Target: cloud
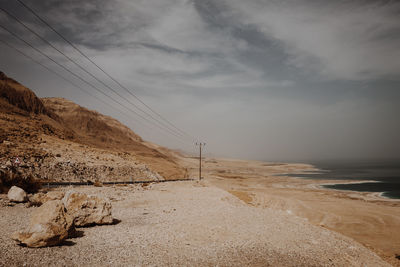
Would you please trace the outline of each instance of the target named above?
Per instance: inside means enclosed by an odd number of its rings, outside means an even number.
[[[233,10],[243,23],[253,25],[266,35],[280,41],[288,56],[287,63],[310,73],[318,73],[325,78],[329,79],[362,80],[375,79],[385,77],[397,77],[400,73],[400,40],[399,36],[400,28],[400,20],[398,14],[400,7],[400,3],[395,1],[350,1],[346,2],[290,1],[245,1],[229,1]]]
[[[119,0],[112,3],[108,1],[86,1],[83,5],[78,1],[73,0],[60,3],[50,0],[46,0],[39,4],[27,1],[28,5],[32,6],[60,31],[87,53],[105,66],[112,65],[121,72],[115,72],[118,77],[131,77],[130,85],[140,86],[151,81],[150,87],[157,87],[186,88],[187,94],[205,87],[209,90],[215,89],[244,88],[288,84],[292,83],[288,77],[274,77],[265,73],[273,72],[276,66],[271,66],[261,63],[263,70],[256,61],[261,58],[253,52],[254,45],[250,36],[245,36],[249,29],[242,29],[242,25],[234,26],[236,22],[230,20],[229,14],[206,5],[211,3],[182,0],[159,1],[153,0],[132,2]],[[73,58],[82,62],[79,56],[58,37],[53,33],[47,30],[33,17],[16,6],[12,10],[47,38],[51,40],[56,46],[72,55]],[[24,32],[20,31],[21,36],[29,37]],[[128,76],[118,75],[125,72]],[[219,22],[214,18],[222,18]],[[238,30],[243,36],[239,37]]]

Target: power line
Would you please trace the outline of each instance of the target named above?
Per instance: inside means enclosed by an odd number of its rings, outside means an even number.
[[[90,93],[90,92],[76,84],[59,73],[58,73],[45,65],[39,61],[35,59],[16,47],[5,41],[1,39],[0,38],[0,42],[1,42],[8,47],[16,51],[30,60],[39,65],[60,78],[69,83],[80,90],[84,92],[88,95],[96,99],[106,105],[121,113],[122,115],[127,116],[119,110],[102,99],[95,95]],[[148,127],[147,125],[143,124],[143,125]]]
[[[57,72],[48,67],[39,61],[35,59],[16,47],[5,41],[1,39],[0,38],[0,42],[1,42],[8,47],[16,51],[30,60],[44,68],[48,71],[59,77],[65,81],[69,83],[78,89],[84,92],[90,96],[95,98],[99,101],[125,116],[125,117],[130,119],[130,117],[128,116],[120,110],[116,108],[109,103],[105,101],[97,96],[92,94],[88,91],[73,82],[69,79]],[[153,129],[160,130],[158,129],[153,127],[142,123],[142,122],[138,121],[136,121],[140,123],[144,126],[150,128],[148,129]],[[178,141],[179,141],[183,143],[179,138]]]
[[[128,89],[108,73],[91,59],[77,47],[64,36],[53,27],[45,20],[39,15],[33,9],[26,5],[23,1],[19,0],[16,0],[34,15],[43,23],[46,25],[54,32],[72,47],[77,51],[90,62],[95,66],[108,77],[122,88],[146,107],[160,118],[165,121],[174,128],[185,135],[191,138],[193,137],[191,136],[184,131],[175,126],[175,125],[165,118],[160,114],[154,110]]]
[[[169,131],[166,129],[162,128],[157,124],[155,124],[150,121],[146,118],[139,114],[135,111],[126,106],[105,93],[81,77],[64,66],[56,61],[52,58],[40,50],[35,47],[31,44],[14,33],[5,27],[1,25],[0,26],[1,28],[19,40],[23,42],[30,47],[53,62],[57,65],[65,70],[94,89],[112,100],[119,105],[122,106],[141,118],[147,122],[154,125],[163,130],[173,135],[179,139],[179,140],[183,140],[182,137],[177,135],[173,132]]]
[[[25,53],[21,50],[13,46],[9,43],[1,39],[0,38],[0,42],[1,42],[8,47],[15,50],[32,61],[44,68],[48,71],[61,78],[65,81],[71,84],[75,87],[83,91],[90,96],[95,98],[100,101],[104,104],[108,105],[113,108],[115,107],[111,106],[111,105],[95,95],[91,94],[90,92],[83,88],[77,85],[73,82],[55,71],[51,69],[42,63]]]
[[[0,11],[1,10],[14,19],[19,23],[22,25],[40,39],[44,42],[49,45],[54,49],[61,54],[71,62],[100,83],[111,90],[112,91],[117,95],[123,99],[128,102],[141,111],[145,113],[147,113],[139,108],[134,104],[127,99],[122,96],[116,91],[100,80],[95,76],[84,68],[74,60],[54,46],[44,38],[38,34],[33,30],[21,21],[16,17],[0,7]],[[162,127],[166,127],[169,131],[175,132],[176,134],[181,135],[182,134],[178,133],[169,127],[162,124],[157,120],[155,120],[159,123],[160,123]],[[129,108],[127,108],[133,112],[137,115],[144,119],[144,117],[136,112]]]
[[[34,30],[28,26],[23,22],[15,16],[6,10],[0,7],[0,11],[1,10],[10,17],[17,21],[20,24],[36,36],[45,43],[50,46],[59,53],[75,65],[93,78],[104,86],[106,87],[133,106],[142,112],[147,115],[158,123],[163,127],[183,137],[183,135],[175,130],[164,124],[159,121],[136,105],[121,95],[115,90],[99,79],[83,67],[73,59],[57,48]],[[139,115],[136,111],[135,114]]]

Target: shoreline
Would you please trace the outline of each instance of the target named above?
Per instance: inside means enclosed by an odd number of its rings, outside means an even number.
[[[372,180],[362,180],[355,182],[343,180],[343,182],[337,183],[332,183],[316,184],[316,186],[320,189],[330,190],[339,191],[344,193],[348,192],[357,193],[365,193],[370,195],[374,197],[378,197],[383,200],[390,201],[400,201],[400,198],[394,198],[383,196],[383,194],[390,191],[375,192],[369,191],[360,191],[348,189],[349,190],[344,189],[328,188],[324,186],[335,185],[339,185],[344,184],[342,185],[353,184],[362,184],[367,182],[370,183],[381,183],[380,181]]]
[[[383,196],[385,195],[382,194],[388,193],[391,191],[382,191],[378,192],[368,191],[360,191],[349,189],[344,189],[328,188],[324,186],[329,185],[342,185],[355,184],[374,183],[382,183],[381,181],[371,180],[362,180],[355,182],[347,182],[345,179],[344,182],[336,183],[331,183],[319,184],[318,186],[322,189],[339,191],[344,192],[362,193],[366,193],[372,196],[378,197],[382,199],[382,200],[395,201],[400,201],[400,198]]]
[[[336,179],[326,179],[310,177],[306,177],[296,176],[296,174],[320,174],[329,173],[330,170],[319,169],[316,165],[304,163],[311,166],[314,169],[310,171],[301,171],[295,174],[289,173],[282,173],[275,176],[284,176],[292,178],[299,179],[321,181],[334,181],[336,182],[320,183],[315,184],[319,189],[332,190],[343,192],[366,193],[370,194],[372,196],[381,198],[383,200],[387,200],[400,201],[400,198],[387,197],[382,194],[387,193],[391,191],[382,191],[378,192],[370,191],[360,191],[348,189],[344,189],[328,188],[324,186],[329,185],[342,185],[353,184],[376,183],[384,183],[381,181],[373,180],[365,179],[367,180]],[[299,164],[297,163],[286,163],[289,164]]]

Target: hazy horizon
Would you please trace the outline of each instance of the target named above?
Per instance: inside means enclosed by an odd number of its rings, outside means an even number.
[[[207,143],[204,153],[211,155],[244,159],[306,162],[344,160],[400,160],[400,49],[400,1],[259,1],[219,0],[201,1],[178,0],[116,1],[94,0],[43,1],[23,0],[25,4],[33,9],[69,40],[152,108],[196,139]],[[144,127],[134,115],[125,116],[77,89],[0,42],[0,70],[30,88],[40,97],[64,97],[86,107],[116,118],[147,140],[165,146],[194,152],[198,149],[191,143],[182,144],[173,137]],[[131,102],[137,101],[108,79],[16,1],[0,1],[0,7],[15,15],[66,54],[80,63]],[[0,24],[33,44],[104,90],[109,90],[69,63],[54,50],[0,11]],[[16,39],[0,28],[0,39],[4,40],[75,82],[100,98],[104,97]],[[121,102],[128,104],[125,100],[114,95]]]

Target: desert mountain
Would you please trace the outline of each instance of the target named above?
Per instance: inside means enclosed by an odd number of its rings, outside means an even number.
[[[141,137],[136,134],[129,128],[113,118],[106,116],[95,111],[89,110],[63,98],[44,98],[42,101],[47,110],[61,119],[67,128],[74,131],[76,139],[83,144],[102,149],[106,149],[110,151],[122,151],[134,154],[136,158],[148,165],[166,179],[182,178],[186,175],[175,162],[174,157],[175,153],[165,148],[143,141]]]
[[[182,178],[186,177],[186,171],[175,162],[174,153],[165,148],[145,142],[130,129],[113,118],[85,108],[65,99],[59,98],[38,98],[34,92],[0,72],[0,188],[2,182],[6,184],[11,183],[12,177],[7,176],[6,172],[11,168],[16,157],[20,159],[22,163],[18,167],[19,176],[30,176],[47,181],[78,181],[95,180],[104,181],[172,179]]]
[[[76,104],[71,101],[61,98],[43,98],[41,100],[48,111],[52,114],[56,114],[63,119],[64,125],[75,132],[79,137],[79,139],[83,140],[97,147],[112,148],[126,148],[126,146],[139,145],[143,140],[130,129],[115,119],[101,114],[95,111],[89,110]]]

